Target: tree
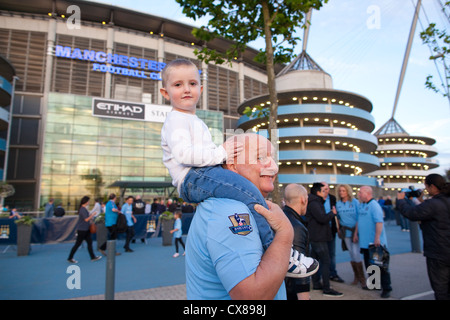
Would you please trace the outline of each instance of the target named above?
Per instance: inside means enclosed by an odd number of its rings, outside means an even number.
[[[304,26],[304,16],[311,8],[318,9],[329,0],[176,0],[183,8],[183,14],[195,20],[202,17],[209,17],[208,25],[200,28],[194,28],[193,33],[195,37],[207,43],[215,38],[220,37],[233,41],[230,47],[221,52],[204,47],[200,50],[195,50],[195,53],[200,60],[207,62],[211,61],[220,64],[239,58],[246,48],[247,44],[261,37],[265,39],[265,50],[261,49],[255,60],[266,65],[268,90],[269,94],[269,138],[278,148],[277,119],[277,111],[278,105],[275,84],[275,64],[289,62],[294,55],[294,49],[300,38],[295,35],[298,28]],[[281,199],[279,194],[278,179],[276,179],[274,192],[272,194],[273,201],[279,204]]]
[[[104,183],[101,170],[97,168],[95,168],[90,170],[88,169],[85,174],[80,175],[80,176],[82,180],[86,180],[86,188],[93,194],[95,198],[97,198],[101,196],[101,188],[104,184]]]
[[[443,65],[444,73],[443,77],[439,74],[441,82],[442,90],[434,83],[432,74],[426,78],[425,87],[441,94],[450,101],[450,85],[449,87],[450,72],[448,64],[448,59],[450,55],[450,36],[445,29],[441,30],[437,28],[435,23],[431,23],[424,31],[419,34],[424,44],[427,44],[432,52],[432,54],[429,59],[431,60],[435,60],[435,63],[440,61]],[[448,19],[445,10],[450,8],[450,1],[446,1],[446,2],[442,9],[444,16]]]
[[[0,184],[0,204],[3,205],[4,198],[11,196],[15,194],[15,190],[14,186],[9,184],[4,181],[1,181]]]

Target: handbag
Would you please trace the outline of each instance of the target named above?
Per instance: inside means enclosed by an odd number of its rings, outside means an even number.
[[[89,226],[89,230],[91,234],[95,234],[97,230],[97,228],[95,224],[96,223],[91,223]]]
[[[377,266],[387,271],[389,267],[390,254],[386,247],[382,245],[377,247],[375,245],[371,244],[369,246],[369,264]]]

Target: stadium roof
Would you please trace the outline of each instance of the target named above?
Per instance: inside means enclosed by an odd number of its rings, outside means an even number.
[[[80,9],[82,22],[92,22],[97,23],[106,28],[112,25],[116,27],[120,27],[148,33],[153,32],[153,35],[160,35],[187,43],[193,43],[198,46],[203,46],[205,43],[199,40],[192,35],[193,26],[150,14],[112,5],[90,1],[72,0],[19,0],[2,0],[0,3],[0,10],[19,13],[24,13],[47,16],[50,12],[54,18],[61,18],[61,15],[68,15],[67,8],[72,5],[77,5]],[[265,72],[266,66],[253,60],[259,51],[248,46],[241,58],[247,63]],[[220,52],[224,52],[228,49],[232,42],[223,38],[217,38],[205,44],[211,49],[214,49]],[[283,69],[284,65],[278,64],[274,67],[276,73]]]
[[[307,51],[302,51],[295,59],[278,74],[277,73],[277,77],[292,71],[305,70],[318,70],[316,71],[326,72],[305,52]]]
[[[398,123],[394,118],[391,118],[378,130],[374,133],[375,136],[386,135],[394,134],[395,135],[409,135]]]

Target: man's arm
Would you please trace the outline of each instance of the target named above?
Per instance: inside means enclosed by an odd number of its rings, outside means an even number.
[[[259,213],[264,216],[275,233],[273,241],[262,257],[258,267],[254,273],[240,282],[229,291],[229,294],[232,299],[243,300],[250,300],[273,299],[277,293],[286,275],[288,268],[291,248],[294,235],[292,225],[284,213],[279,206],[268,201],[269,210],[259,205],[255,205],[255,210]]]
[[[425,201],[419,205],[413,205],[405,199],[405,193],[398,193],[397,201],[396,205],[401,214],[407,218],[413,221],[422,221],[431,219],[433,217],[433,213],[437,208],[432,208],[430,200]]]
[[[381,245],[381,243],[380,239],[381,233],[383,229],[383,223],[381,222],[377,222],[375,226],[375,234],[374,245],[377,247]]]
[[[327,214],[325,211],[324,206],[316,202],[311,204],[309,212],[318,223],[323,224],[328,224],[331,219],[333,219],[335,215],[332,210],[333,214]]]

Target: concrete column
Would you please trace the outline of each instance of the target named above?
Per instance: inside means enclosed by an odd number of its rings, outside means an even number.
[[[204,110],[208,110],[208,64],[203,61],[202,62],[202,66],[201,64],[202,72],[201,78],[203,87],[202,98],[202,109]]]
[[[34,202],[37,208],[41,207],[40,206],[40,201],[41,187],[40,189],[42,167],[43,163],[43,147],[45,142],[44,139],[44,133],[46,129],[46,124],[48,104],[48,95],[50,91],[51,85],[53,67],[53,63],[55,51],[56,29],[56,24],[57,22],[55,18],[50,18],[48,21],[47,44],[46,63],[45,67],[44,82],[44,94],[42,99],[41,112],[41,117],[40,128],[39,132],[38,143],[40,147],[37,154],[36,169],[35,175],[36,179],[35,194]]]
[[[158,58],[158,62],[165,62],[165,42],[163,37],[160,37],[158,40],[158,53],[157,51]],[[160,90],[162,87],[162,81],[158,81],[157,88],[157,104],[163,104],[163,98],[161,94],[160,95]]]
[[[108,28],[106,48],[107,54],[111,54],[113,53],[114,45],[114,29],[112,26]],[[106,72],[105,75],[105,98],[111,98],[111,94],[112,76],[110,72]],[[111,64],[107,64],[108,66]]]
[[[245,67],[243,61],[241,60],[238,65],[239,67],[239,76],[238,74],[239,80],[239,102],[240,104],[244,102],[245,100],[245,88],[244,84],[245,80],[245,75],[244,71]]]

